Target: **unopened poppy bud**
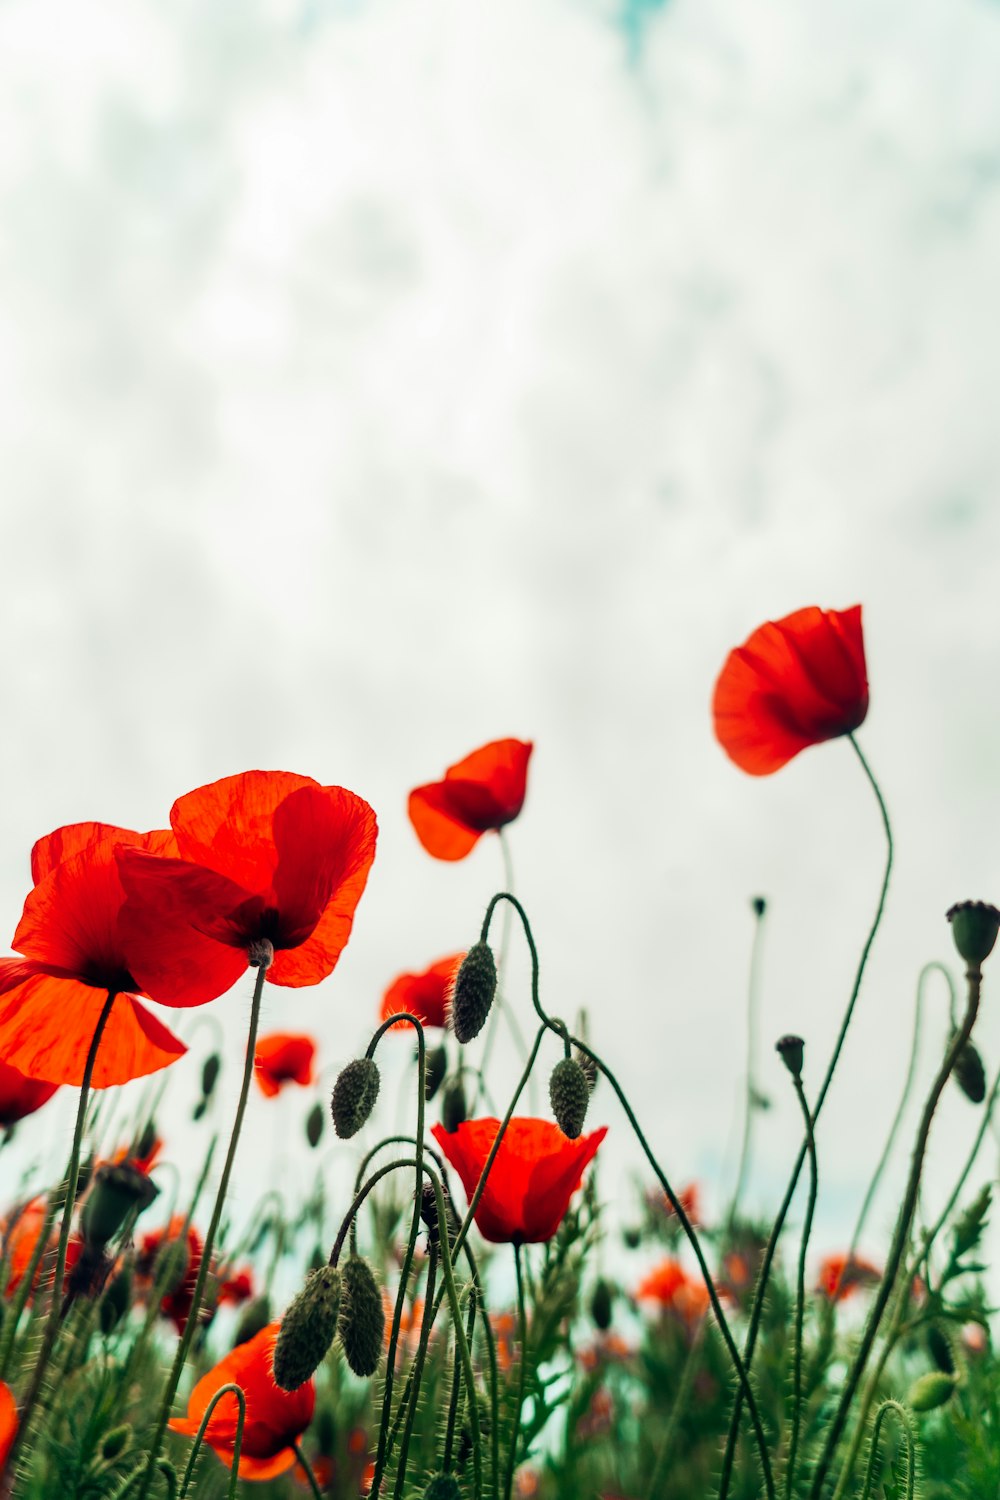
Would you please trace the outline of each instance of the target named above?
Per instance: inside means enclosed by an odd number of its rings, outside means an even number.
[[[911,1386],[905,1402],[914,1411],[920,1413],[928,1412],[945,1404],[954,1393],[957,1383],[956,1377],[941,1371],[930,1371],[918,1378]]]
[[[197,1122],[201,1120],[206,1114],[208,1104],[208,1100],[203,1097],[196,1104],[192,1112],[192,1121]]]
[[[202,1069],[202,1093],[206,1101],[212,1096],[221,1070],[221,1059],[217,1053],[212,1053],[205,1059]]]
[[[549,1092],[552,1110],[559,1127],[569,1139],[577,1139],[581,1133],[588,1106],[590,1092],[585,1075],[579,1064],[571,1058],[563,1058],[555,1067],[550,1077]]]
[[[321,1104],[316,1103],[310,1111],[305,1121],[305,1134],[310,1147],[315,1148],[322,1137],[324,1125],[324,1112]]]
[[[927,1330],[927,1345],[930,1353],[938,1370],[948,1375],[953,1375],[955,1371],[955,1362],[950,1342],[946,1333],[937,1323],[931,1323]]]
[[[371,1376],[377,1368],[382,1354],[385,1325],[385,1312],[381,1292],[371,1266],[361,1257],[352,1255],[343,1266],[341,1277],[341,1296],[338,1331],[342,1348],[348,1364],[355,1374],[362,1377]]]
[[[765,915],[767,903],[765,898],[761,896],[754,896],[751,901],[752,910],[755,916],[759,919]]]
[[[802,1038],[795,1035],[790,1034],[781,1037],[776,1044],[776,1048],[786,1067],[794,1079],[800,1079],[804,1060],[804,1043]]]
[[[442,1094],[441,1112],[443,1128],[450,1134],[454,1134],[467,1117],[467,1106],[464,1089],[460,1077],[456,1076],[448,1082]]]
[[[271,1309],[270,1300],[267,1295],[263,1295],[248,1302],[242,1312],[238,1322],[234,1339],[234,1347],[247,1342],[265,1328],[271,1321]]]
[[[131,1211],[140,1212],[151,1204],[158,1195],[158,1189],[147,1175],[128,1162],[115,1165],[103,1165],[97,1169],[81,1214],[81,1225],[86,1242],[94,1247],[106,1245],[122,1226]]]
[[[627,1248],[632,1249],[637,1249],[641,1242],[641,1230],[636,1227],[628,1226],[623,1231],[623,1240]]]
[[[456,1478],[451,1474],[439,1474],[432,1477],[424,1491],[423,1500],[462,1500],[462,1492]]]
[[[148,1157],[153,1151],[158,1139],[156,1123],[153,1119],[149,1119],[143,1128],[130,1153],[131,1156],[143,1160]]]
[[[282,1319],[273,1354],[273,1373],[276,1384],[285,1391],[294,1391],[311,1377],[325,1356],[336,1334],[340,1304],[340,1272],[328,1264],[319,1270],[311,1272],[303,1289],[289,1306]]]
[[[331,1112],[336,1133],[340,1138],[351,1138],[360,1130],[369,1117],[377,1100],[380,1083],[379,1071],[373,1059],[365,1057],[354,1060],[346,1065],[337,1078],[331,1100]]]
[[[574,1049],[573,1056],[583,1073],[587,1083],[588,1091],[592,1094],[596,1086],[598,1078],[598,1069],[596,1063],[592,1057],[578,1049]]]
[[[258,938],[251,941],[246,949],[248,966],[266,969],[270,967],[274,959],[274,948],[272,942],[266,938]]]
[[[458,1041],[463,1044],[475,1038],[484,1026],[495,996],[497,985],[497,972],[492,951],[485,942],[479,941],[470,948],[462,962],[455,979],[450,1006],[452,1028]]]
[[[428,1102],[433,1099],[443,1081],[447,1068],[447,1052],[445,1046],[439,1046],[428,1052],[425,1059],[425,1098]]]
[[[605,1331],[610,1327],[612,1315],[612,1293],[611,1288],[606,1280],[602,1278],[597,1281],[592,1294],[590,1305],[590,1313],[596,1327],[601,1331]]]
[[[953,939],[960,955],[971,967],[976,968],[986,959],[994,947],[1000,927],[1000,912],[992,905],[979,901],[965,901],[953,905],[945,914],[951,924]]]
[[[967,1098],[974,1104],[979,1104],[984,1101],[986,1093],[986,1077],[981,1055],[972,1042],[968,1041],[959,1052],[954,1064],[952,1076]]]
[[[124,1424],[111,1429],[105,1436],[101,1445],[101,1456],[104,1461],[110,1462],[118,1458],[126,1450],[130,1443],[132,1430],[130,1426]]]
[[[111,1278],[107,1283],[98,1308],[99,1323],[103,1334],[108,1335],[113,1331],[127,1311],[131,1302],[133,1279],[131,1261],[126,1261],[119,1273]]]

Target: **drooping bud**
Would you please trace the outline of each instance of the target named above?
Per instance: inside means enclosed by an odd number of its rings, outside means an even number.
[[[776,1044],[776,1048],[791,1076],[797,1080],[801,1079],[802,1070],[804,1059],[804,1043],[802,1038],[790,1033],[780,1038]]]
[[[980,1053],[970,1040],[961,1049],[955,1061],[952,1075],[960,1089],[973,1104],[983,1103],[986,1093],[986,1078],[984,1065]]]
[[[217,1053],[212,1053],[205,1059],[202,1069],[202,1093],[206,1101],[212,1096],[221,1070],[221,1059]]]
[[[446,1085],[442,1094],[441,1113],[443,1128],[452,1135],[467,1118],[467,1105],[464,1090],[460,1076],[454,1076]]]
[[[377,1100],[380,1083],[379,1071],[373,1059],[365,1057],[354,1060],[346,1065],[337,1078],[331,1100],[331,1113],[337,1135],[342,1138],[351,1138],[360,1130],[369,1117]]]
[[[953,939],[960,955],[970,967],[978,968],[989,955],[995,944],[1000,928],[1000,911],[992,905],[979,901],[966,901],[954,904],[946,913],[947,920],[951,923]]]
[[[569,1139],[577,1139],[581,1133],[588,1106],[590,1092],[585,1074],[579,1064],[573,1058],[563,1058],[555,1067],[550,1077],[549,1088],[550,1102],[556,1121],[563,1132]]]
[[[979,1243],[986,1223],[986,1215],[991,1205],[991,1184],[986,1183],[974,1199],[956,1220],[952,1230],[952,1259],[956,1261]]]
[[[305,1121],[305,1134],[310,1147],[315,1148],[322,1137],[324,1125],[324,1112],[322,1106],[317,1102],[310,1111]]]
[[[105,1436],[101,1445],[101,1457],[105,1462],[110,1462],[118,1458],[128,1447],[131,1439],[132,1431],[130,1426],[123,1424],[109,1430]]]
[[[271,1321],[271,1309],[270,1300],[266,1294],[248,1301],[242,1312],[235,1332],[234,1347],[247,1342],[266,1327]]]
[[[159,1190],[147,1175],[128,1162],[113,1165],[103,1165],[97,1168],[81,1214],[81,1226],[87,1243],[96,1247],[105,1245],[122,1226],[131,1211],[141,1212],[151,1204],[158,1195]]]
[[[612,1304],[613,1300],[611,1287],[604,1278],[600,1278],[595,1285],[591,1298],[590,1307],[591,1316],[596,1327],[601,1331],[605,1331],[610,1327],[612,1316]]]
[[[371,1265],[359,1256],[351,1255],[341,1270],[341,1296],[338,1332],[347,1363],[355,1374],[362,1377],[371,1376],[377,1368],[382,1354],[385,1324],[385,1312],[381,1293]]]
[[[144,1161],[153,1152],[158,1140],[157,1127],[154,1119],[150,1118],[146,1123],[129,1153],[130,1157]]]
[[[948,1335],[938,1323],[931,1323],[927,1329],[927,1345],[930,1353],[938,1370],[948,1375],[953,1375],[955,1371],[955,1361]]]
[[[121,1270],[108,1281],[98,1307],[99,1323],[103,1334],[108,1335],[113,1331],[127,1311],[131,1301],[133,1281],[132,1261],[126,1260]]]
[[[430,1050],[425,1056],[425,1098],[428,1102],[433,1099],[443,1081],[447,1068],[447,1051],[443,1045]]]
[[[955,1376],[939,1371],[930,1371],[918,1378],[911,1386],[905,1402],[914,1412],[925,1413],[944,1405],[954,1393],[958,1382]]]
[[[337,1269],[329,1265],[310,1273],[303,1289],[289,1306],[282,1319],[273,1354],[273,1373],[276,1384],[285,1391],[296,1390],[312,1375],[324,1358],[336,1334],[340,1304],[341,1277]]]
[[[423,1500],[462,1500],[462,1492],[455,1476],[450,1474],[439,1474],[432,1477],[424,1491]]]
[[[479,941],[470,948],[460,966],[455,978],[450,1007],[451,1025],[457,1040],[464,1044],[476,1037],[484,1026],[495,996],[497,985],[497,973],[493,954],[487,943]]]

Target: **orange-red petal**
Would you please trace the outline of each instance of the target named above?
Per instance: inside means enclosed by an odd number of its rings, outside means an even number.
[[[258,1040],[254,1056],[254,1072],[257,1082],[265,1096],[274,1097],[285,1083],[293,1082],[301,1086],[309,1086],[314,1080],[315,1041],[309,1035],[299,1034],[273,1033]]]
[[[0,1060],[0,1126],[8,1127],[38,1110],[54,1093],[59,1085],[28,1078],[18,1069]]]
[[[445,1027],[451,990],[456,973],[465,955],[460,953],[439,960],[420,973],[408,973],[398,976],[384,993],[381,1010],[383,1021],[395,1013],[408,1012],[414,1015],[426,1026]],[[407,1022],[400,1022],[392,1029],[407,1029]]]
[[[107,993],[75,978],[36,973],[0,996],[0,1058],[29,1077],[55,1084],[82,1084],[87,1054]],[[99,1046],[91,1086],[100,1089],[152,1073],[170,1064],[186,1051],[184,1044],[131,995],[123,994],[116,997]]]
[[[182,857],[222,873],[248,891],[261,892],[270,888],[278,860],[273,827],[275,811],[290,794],[304,787],[319,788],[316,780],[296,773],[254,770],[226,777],[184,795],[175,802],[170,817]]]
[[[466,857],[484,832],[502,827],[517,817],[524,803],[528,762],[533,748],[532,743],[505,738],[482,747],[448,769],[443,780],[418,787],[410,795],[408,804],[409,816],[419,839],[426,850],[436,858],[452,861]]]
[[[10,1388],[5,1382],[0,1381],[0,1470],[5,1464],[11,1447],[17,1432],[18,1422],[17,1406]]]

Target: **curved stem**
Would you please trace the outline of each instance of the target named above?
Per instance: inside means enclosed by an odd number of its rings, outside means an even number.
[[[408,1457],[431,1327],[436,1274],[437,1249],[433,1235],[430,1239],[424,1306],[418,1348],[413,1362],[406,1418],[401,1441],[394,1493],[396,1500],[400,1500],[403,1495]],[[439,1227],[442,1234],[447,1234],[447,1227],[445,1223]]]
[[[753,1116],[756,1105],[756,1062],[759,988],[758,977],[762,930],[766,905],[755,906],[755,923],[751,949],[747,1003],[747,1065],[743,1133],[735,1188],[729,1214],[729,1230],[733,1228],[746,1179],[750,1158]]]
[[[298,1440],[293,1440],[291,1445],[296,1455],[299,1464],[304,1472],[312,1494],[315,1500],[323,1500],[323,1496],[313,1471]]]
[[[184,1500],[193,1475],[194,1468],[211,1418],[221,1398],[228,1394],[235,1396],[238,1408],[231,1477],[228,1489],[228,1500],[234,1500],[236,1479],[242,1443],[246,1411],[246,1397],[241,1387],[233,1383],[227,1383],[219,1388],[213,1395],[207,1406],[192,1445],[182,1479],[179,1500]]]
[[[906,1445],[907,1459],[907,1481],[906,1500],[914,1500],[916,1468],[915,1458],[916,1440],[911,1416],[905,1407],[897,1401],[890,1399],[882,1403],[877,1412],[873,1423],[870,1453],[861,1500],[870,1500],[878,1455],[879,1440],[884,1419],[890,1412],[896,1416],[902,1428]]]
[[[802,1347],[805,1300],[805,1265],[818,1191],[818,1167],[814,1132],[801,1078],[797,1076],[794,1080],[797,1097],[805,1123],[810,1169],[809,1194],[798,1260],[793,1362],[793,1414],[785,1481],[786,1500],[792,1500],[794,1475],[801,1418],[802,1390]]]

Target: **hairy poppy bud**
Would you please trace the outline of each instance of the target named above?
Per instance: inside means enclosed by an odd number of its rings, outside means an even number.
[[[159,1190],[146,1174],[127,1162],[114,1165],[103,1165],[97,1169],[81,1214],[81,1225],[87,1244],[97,1247],[105,1245],[122,1226],[131,1211],[141,1212],[153,1202]]]
[[[305,1121],[305,1134],[310,1147],[315,1148],[318,1144],[322,1136],[324,1124],[324,1113],[321,1104],[316,1103],[310,1111]]]
[[[263,1295],[248,1302],[242,1312],[237,1326],[234,1341],[234,1347],[247,1342],[265,1328],[271,1322],[271,1309],[270,1300],[267,1295]]]
[[[955,1362],[948,1336],[939,1324],[933,1323],[928,1326],[927,1333],[927,1345],[930,1353],[938,1370],[948,1375],[953,1375],[955,1371]]]
[[[221,1067],[221,1059],[217,1053],[212,1053],[205,1059],[202,1069],[202,1093],[206,1101],[212,1096],[218,1079]]]
[[[439,1474],[432,1477],[424,1492],[423,1500],[462,1500],[462,1493],[457,1480],[452,1474]]]
[[[905,1402],[914,1411],[920,1413],[928,1412],[945,1404],[952,1397],[958,1381],[955,1376],[939,1371],[932,1371],[926,1373],[917,1379],[910,1388]]]
[[[612,1315],[612,1291],[607,1281],[602,1278],[597,1281],[592,1294],[590,1306],[591,1316],[596,1327],[602,1331],[606,1331],[610,1326]]]
[[[804,1060],[804,1043],[802,1038],[790,1034],[781,1037],[776,1044],[776,1048],[786,1067],[794,1079],[800,1079]]]
[[[276,1384],[285,1391],[297,1390],[312,1375],[325,1356],[336,1334],[340,1303],[340,1272],[330,1265],[310,1273],[303,1289],[289,1306],[282,1319],[273,1354],[273,1373]]]
[[[955,1061],[952,1075],[966,1097],[974,1104],[979,1104],[984,1101],[986,1093],[986,1079],[984,1066],[978,1050],[970,1040],[962,1047]]]
[[[355,1374],[362,1377],[371,1376],[377,1368],[382,1354],[385,1323],[385,1312],[381,1293],[371,1266],[361,1257],[352,1255],[343,1266],[341,1277],[341,1297],[338,1332],[347,1363]]]
[[[992,905],[979,901],[964,901],[954,905],[947,911],[946,916],[952,927],[952,936],[959,954],[971,967],[978,968],[991,952],[1000,931],[1000,912]]]
[[[342,1138],[351,1138],[360,1130],[369,1117],[377,1100],[380,1083],[379,1069],[372,1059],[364,1057],[348,1063],[337,1078],[331,1100],[331,1113],[337,1135]]]
[[[110,1334],[127,1311],[131,1301],[133,1278],[131,1261],[126,1260],[121,1270],[108,1281],[98,1307],[98,1314],[101,1330],[104,1335]]]
[[[577,1139],[581,1133],[588,1106],[590,1092],[586,1076],[578,1063],[571,1058],[563,1058],[555,1067],[550,1077],[549,1092],[552,1110],[559,1127],[568,1138]]]
[[[427,1231],[429,1240],[437,1244],[439,1236],[439,1218],[437,1200],[433,1184],[425,1182],[422,1189],[421,1198],[420,1217]]]
[[[483,1028],[494,1000],[497,984],[497,973],[492,951],[485,942],[479,941],[470,948],[460,966],[454,982],[450,1010],[452,1027],[457,1040],[463,1044],[475,1038]]]
[[[124,1424],[113,1428],[105,1435],[101,1447],[101,1456],[104,1461],[110,1462],[120,1457],[129,1445],[132,1433],[131,1427]]]
[[[448,1082],[442,1094],[441,1110],[443,1127],[450,1134],[454,1134],[467,1117],[467,1106],[464,1089],[460,1077],[456,1076]]]
[[[445,1046],[438,1046],[427,1053],[425,1060],[425,1098],[428,1102],[433,1099],[444,1079],[447,1067],[447,1052]]]
[[[131,1157],[143,1160],[151,1155],[158,1139],[156,1122],[151,1118],[147,1122],[129,1153]]]

